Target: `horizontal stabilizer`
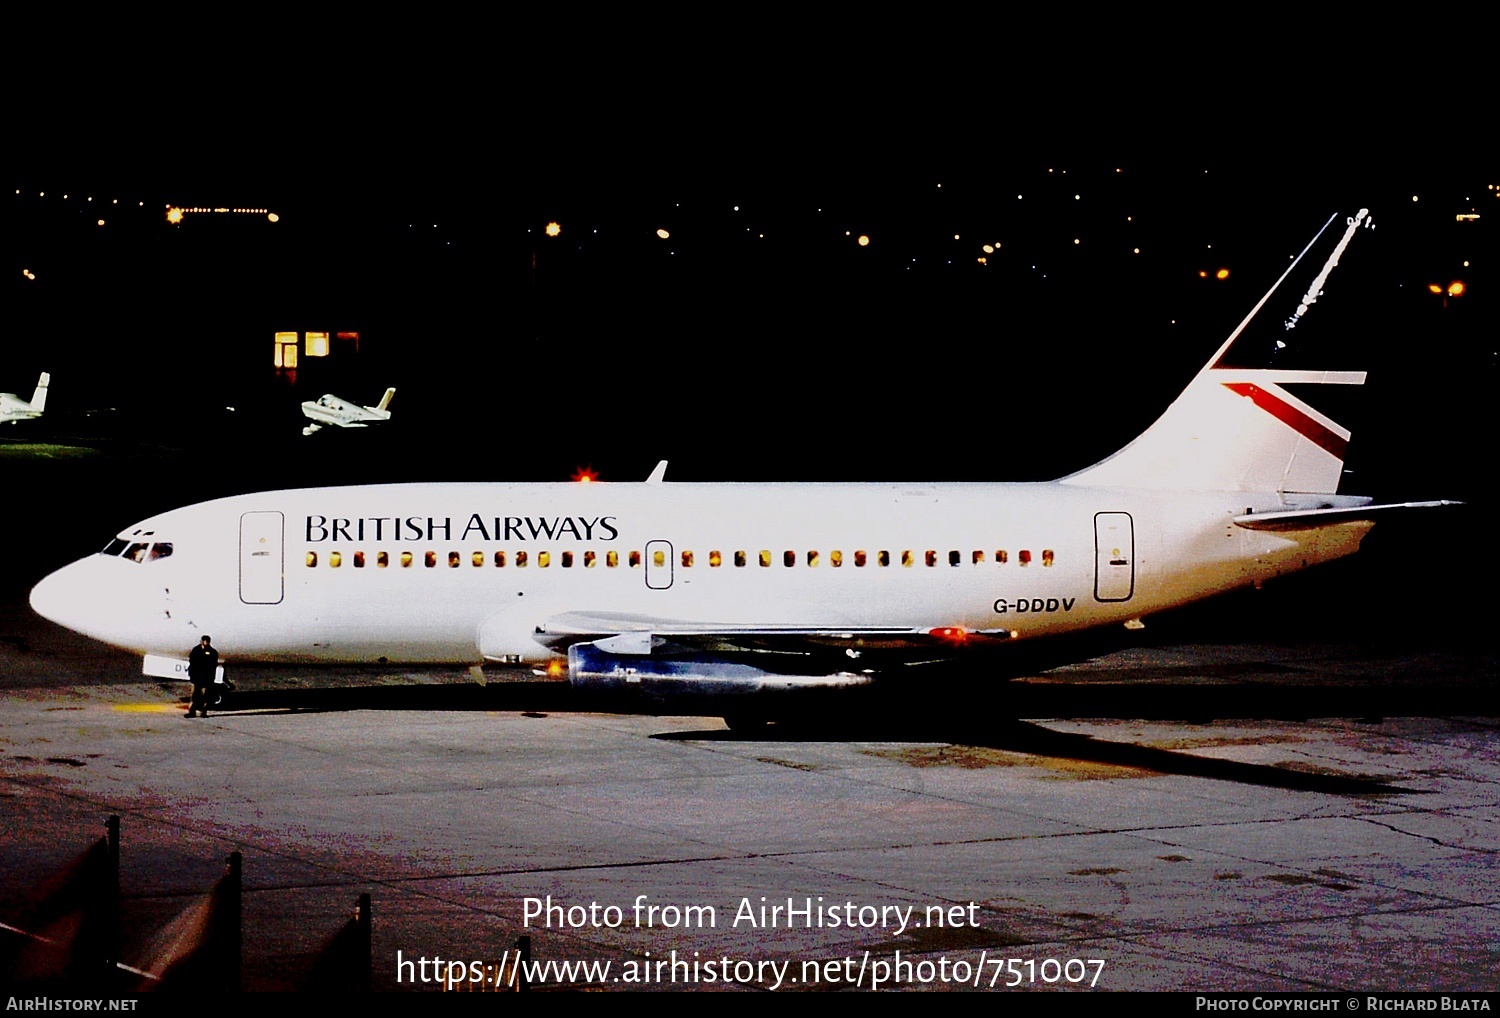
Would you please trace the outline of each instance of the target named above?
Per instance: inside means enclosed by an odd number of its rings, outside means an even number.
[[[1386,516],[1395,511],[1460,506],[1462,502],[1446,500],[1394,503],[1346,507],[1330,507],[1247,514],[1235,517],[1233,521],[1238,526],[1252,530],[1281,531],[1300,530],[1349,521],[1371,520],[1378,516]]]

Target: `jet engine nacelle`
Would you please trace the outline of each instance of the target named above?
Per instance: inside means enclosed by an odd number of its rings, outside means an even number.
[[[652,697],[716,697],[783,693],[802,690],[834,690],[868,686],[874,681],[871,675],[846,672],[823,674],[799,674],[775,671],[730,657],[682,651],[633,654],[610,652],[591,642],[572,645],[568,651],[568,680],[574,689],[615,694],[637,694]]]

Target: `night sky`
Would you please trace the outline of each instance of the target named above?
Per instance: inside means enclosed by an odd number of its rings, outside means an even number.
[[[1389,129],[1307,131],[1295,144],[1274,114],[1225,121],[1158,115],[1125,143],[1080,121],[926,118],[919,103],[893,118],[841,118],[815,105],[786,120],[772,109],[696,122],[676,106],[654,118],[610,104],[570,118],[563,107],[470,121],[453,109],[382,122],[368,101],[352,119],[265,118],[255,131],[177,121],[170,130],[128,119],[31,149],[12,163],[9,289],[0,388],[28,395],[40,369],[54,374],[46,437],[167,447],[223,466],[225,490],[283,477],[289,483],[417,478],[563,479],[586,465],[608,480],[640,479],[663,457],[674,479],[1050,479],[1106,456],[1149,424],[1329,216],[1370,208],[1378,227],[1379,269],[1359,285],[1389,310],[1388,327],[1367,338],[1372,412],[1356,432],[1351,463],[1374,490],[1410,497],[1472,497],[1476,483],[1449,470],[1495,436],[1481,403],[1496,374],[1495,242],[1500,168],[1463,136],[1415,147]],[[326,392],[369,404],[395,384],[392,422],[375,430],[301,436],[297,403]],[[272,335],[278,330],[358,331],[360,356],[303,362],[294,380],[272,368]],[[170,225],[166,207],[263,209],[269,212],[192,213]],[[1426,288],[1458,279],[1468,292],[1446,301]]]

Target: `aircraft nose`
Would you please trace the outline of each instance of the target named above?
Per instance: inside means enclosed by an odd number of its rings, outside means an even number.
[[[78,630],[83,614],[80,610],[86,591],[85,581],[79,576],[81,563],[75,562],[46,576],[32,588],[29,597],[30,606],[34,612],[47,620],[70,629]]]

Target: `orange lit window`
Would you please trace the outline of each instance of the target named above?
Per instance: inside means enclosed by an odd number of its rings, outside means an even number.
[[[305,337],[304,353],[309,357],[327,357],[329,352],[329,334],[325,332],[306,332]]]
[[[629,554],[629,566],[633,568],[640,567],[642,563],[641,555],[638,550],[632,550]]]
[[[549,566],[551,559],[550,552],[546,551],[539,551],[536,557],[538,568],[545,568]]]
[[[1054,551],[1051,549],[1044,549],[1042,553],[1042,565],[1045,567],[1051,567],[1054,563]]]
[[[838,567],[842,565],[843,561],[842,551],[838,550],[832,550],[829,557],[831,567]]]
[[[461,562],[461,554],[455,551],[450,551],[448,554],[448,566],[454,568],[458,567]]]
[[[335,551],[330,553],[328,560],[329,566],[336,568],[340,566],[342,562],[342,553]]]
[[[358,551],[353,554],[352,565],[356,568],[363,568],[365,564],[365,556],[362,551]]]
[[[652,561],[654,566],[660,568],[665,566],[665,554],[663,549],[656,549],[653,553]]]
[[[471,559],[473,567],[481,567],[485,565],[485,556],[483,552],[475,550],[472,554]]]
[[[867,563],[867,553],[863,550],[857,550],[854,554],[854,563],[856,567],[864,567]]]
[[[708,562],[711,568],[716,568],[722,566],[722,557],[720,551],[716,550],[710,550]]]
[[[975,550],[972,554],[972,564],[978,564],[983,563],[985,559],[985,553],[981,550]]]
[[[314,551],[310,551],[306,553],[306,565],[309,567],[316,567],[318,559],[317,553]]]
[[[413,554],[409,551],[403,551],[400,556],[401,566],[404,568],[410,567],[413,563]]]
[[[1030,564],[1031,560],[1031,552],[1028,550],[1020,550],[1018,553],[1018,561],[1019,565],[1026,566]]]
[[[956,550],[950,550],[948,558],[950,566],[957,566],[961,565],[961,553]]]
[[[606,555],[606,565],[611,568],[617,567],[619,560],[617,551],[609,551]]]
[[[436,566],[437,562],[436,552],[428,551],[424,555],[424,565],[428,568],[432,568]]]
[[[796,555],[795,551],[789,549],[784,551],[783,556],[783,564],[787,567],[794,567],[796,560]]]
[[[376,561],[378,568],[387,568],[389,564],[389,553],[382,551],[377,553]]]
[[[496,567],[504,567],[506,564],[506,554],[503,550],[494,552],[493,560]]]
[[[733,558],[735,567],[744,567],[747,562],[747,556],[745,550],[735,550]]]
[[[914,560],[912,552],[909,550],[903,550],[901,558],[901,563],[903,567],[908,567],[912,566]]]
[[[681,563],[683,567],[692,567],[694,560],[694,552],[686,550],[681,553]]]
[[[274,366],[279,369],[293,369],[297,368],[298,336],[297,332],[276,332],[275,337]]]
[[[772,555],[769,549],[762,549],[759,553],[758,560],[761,567],[769,567],[772,562]]]
[[[1005,550],[997,550],[995,554],[995,560],[997,564],[1004,564],[1008,562],[1008,552]]]
[[[569,551],[565,551],[561,553],[561,558],[560,565],[564,568],[570,568],[573,566],[574,556],[573,552]]]
[[[814,550],[809,550],[806,557],[807,565],[810,567],[816,567],[819,563],[819,553]]]
[[[879,566],[886,567],[890,565],[890,553],[886,550],[882,550],[877,553],[877,561]]]
[[[594,552],[590,550],[584,553],[584,564],[585,568],[591,568],[595,566],[596,562],[596,557]]]
[[[528,556],[527,552],[523,550],[520,550],[515,553],[515,566],[519,568],[527,566],[528,562]]]
[[[937,561],[937,553],[933,550],[930,549],[925,552],[924,559],[926,566],[931,567],[935,566]]]

